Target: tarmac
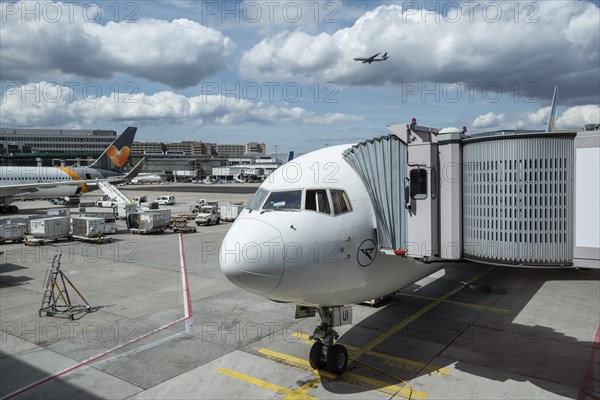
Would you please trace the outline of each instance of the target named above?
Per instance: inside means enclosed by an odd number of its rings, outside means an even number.
[[[340,376],[311,369],[308,364],[309,338],[319,318],[294,319],[294,305],[275,303],[244,291],[227,281],[219,269],[218,248],[231,223],[199,227],[197,232],[183,235],[186,269],[180,261],[179,234],[131,235],[122,221],[111,243],[99,245],[74,241],[61,241],[40,247],[9,243],[0,248],[0,345],[0,398],[211,399],[399,399],[554,399],[600,399],[600,273],[590,270],[505,268],[472,263],[447,263],[442,270],[393,294],[379,306],[354,305],[354,324],[340,328],[340,340],[350,351],[349,370]],[[74,321],[60,316],[39,316],[45,276],[56,254],[61,254],[61,269],[90,304],[93,311],[76,315]],[[249,189],[222,189],[198,193],[202,185],[188,184],[193,187],[181,191],[180,185],[148,186],[123,186],[128,196],[174,194],[178,202],[171,207],[173,215],[187,212],[196,199],[245,202],[250,198]],[[22,216],[45,214],[48,208],[61,208],[42,200],[18,203]],[[95,192],[83,195],[88,200],[100,195]],[[74,291],[69,292],[73,303],[79,300]]]

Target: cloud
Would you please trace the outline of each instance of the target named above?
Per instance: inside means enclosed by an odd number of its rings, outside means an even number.
[[[586,105],[584,106],[576,106],[568,109],[557,119],[556,124],[559,128],[565,129],[574,127],[579,128],[588,123],[596,124],[600,123],[600,105]]]
[[[172,0],[160,1],[170,7],[174,6],[189,13],[193,13],[202,24],[215,27],[225,32],[243,30],[246,35],[249,29],[257,32],[261,35],[273,34],[285,29],[300,29],[306,32],[313,32],[335,30],[339,23],[350,23],[364,13],[364,5],[360,3],[349,2],[341,0],[317,0],[309,1],[287,0],[245,0],[233,2],[218,1]]]
[[[492,112],[476,117],[472,123],[472,127],[476,129],[490,130],[511,129],[536,129],[545,130],[547,121],[550,113],[550,107],[542,107],[536,111],[510,116],[505,116],[505,114],[496,114]],[[559,115],[556,121],[555,129],[561,130],[580,129],[586,124],[591,123],[599,124],[600,120],[600,105],[585,105],[583,106],[576,106],[568,108]]]
[[[93,127],[111,122],[138,124],[199,126],[205,124],[232,125],[253,123],[263,125],[305,124],[310,125],[333,124],[338,122],[362,120],[361,116],[340,113],[320,114],[298,107],[283,107],[218,95],[204,95],[188,97],[169,91],[164,91],[148,95],[143,93],[128,95],[123,97],[107,96],[77,98],[72,88],[61,86],[46,82],[38,82],[11,88],[2,96],[2,126],[27,127],[49,126],[60,127]]]
[[[473,128],[487,128],[497,126],[502,124],[505,120],[504,114],[496,114],[492,112],[486,113],[488,114],[478,116],[472,123]]]
[[[239,72],[246,77],[268,79],[280,79],[292,77],[309,81],[330,81],[346,85],[378,85],[425,81],[436,82],[461,82],[498,83],[505,92],[518,90],[522,94],[544,98],[550,98],[554,84],[560,85],[562,97],[571,101],[592,103],[597,101],[600,88],[600,24],[598,7],[592,3],[572,1],[568,2],[538,2],[518,3],[519,13],[515,14],[515,4],[506,2],[476,3],[432,3],[438,12],[415,9],[425,3],[408,2],[400,5],[383,5],[364,13],[352,26],[338,30],[333,33],[308,34],[297,29],[278,33],[265,38],[243,54]],[[387,61],[368,65],[353,61],[354,57],[371,55],[380,51],[387,51],[391,58]],[[535,85],[526,87],[527,82]]]
[[[140,19],[135,22],[111,22],[101,25],[90,10],[75,3],[55,3],[43,1],[35,2],[2,3],[2,16],[0,50],[2,57],[0,61],[0,72],[2,81],[27,82],[45,80],[62,82],[78,78],[105,79],[121,74],[162,83],[175,88],[182,88],[196,85],[202,80],[224,69],[228,58],[235,46],[231,39],[216,30],[186,19],[176,19],[170,22],[156,19]],[[23,10],[35,10],[29,14]]]

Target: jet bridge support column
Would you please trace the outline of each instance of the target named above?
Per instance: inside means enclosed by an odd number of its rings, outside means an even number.
[[[461,141],[464,136],[461,130],[454,128],[443,128],[438,134],[439,164],[439,201],[440,207],[439,211],[440,257],[449,260],[457,260],[462,259],[462,162]]]
[[[598,206],[600,199],[600,132],[596,130],[579,132],[574,140],[574,171],[575,176],[574,189],[574,237],[573,250],[574,264],[579,267],[592,268],[600,268],[600,211]]]

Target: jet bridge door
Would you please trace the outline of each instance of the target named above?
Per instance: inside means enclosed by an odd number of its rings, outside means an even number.
[[[362,179],[367,189],[375,211],[379,246],[382,251],[394,254],[392,250],[405,249],[407,240],[407,228],[408,214],[404,204],[405,179],[407,175],[407,145],[397,137],[392,135],[371,139],[356,145],[344,152],[344,158],[349,163]]]
[[[423,135],[427,140],[411,142],[408,146],[408,166],[406,200],[406,206],[408,210],[408,242],[406,246],[407,255],[414,258],[424,258],[435,257],[439,255],[439,224],[438,220],[439,212],[439,187],[438,146],[437,142],[430,140],[434,135]]]

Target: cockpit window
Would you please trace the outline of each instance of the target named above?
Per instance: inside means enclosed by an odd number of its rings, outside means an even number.
[[[311,210],[327,214],[331,214],[331,210],[327,193],[327,190],[323,189],[317,190],[306,190],[306,194],[305,207],[306,210]]]
[[[263,188],[259,188],[258,190],[247,204],[245,208],[251,210],[258,210],[264,202],[269,192]]]
[[[331,195],[333,204],[334,214],[337,215],[345,213],[352,211],[352,208],[346,194],[343,190],[339,190],[331,189]]]
[[[300,210],[301,206],[302,192],[301,190],[296,190],[292,191],[281,191],[271,192],[266,202],[263,207],[264,210]]]

